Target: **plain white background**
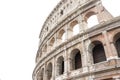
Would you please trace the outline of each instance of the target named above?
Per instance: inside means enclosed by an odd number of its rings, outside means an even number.
[[[32,80],[32,73],[35,66],[35,58],[38,48],[39,36],[40,30],[45,20],[51,11],[60,0],[19,0],[0,0],[0,80]],[[101,0],[103,1],[103,5],[115,16],[118,16],[120,13],[120,1],[118,0]]]

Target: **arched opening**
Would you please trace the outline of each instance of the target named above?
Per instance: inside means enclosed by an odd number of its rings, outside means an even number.
[[[79,32],[79,24],[76,24],[73,28],[73,35],[77,35]]]
[[[80,30],[80,27],[77,20],[73,21],[70,25],[70,30],[72,30],[72,32],[73,36],[78,34]]]
[[[64,74],[64,58],[62,56],[58,58],[57,63],[57,70],[58,72],[57,71],[58,75],[60,75]]]
[[[90,28],[98,24],[99,24],[97,17],[95,12],[88,12],[85,17],[85,21],[87,22],[88,28]]]
[[[64,29],[63,29],[59,31],[58,38],[60,42],[60,43],[65,41],[66,37],[66,34]]]
[[[81,55],[79,49],[74,49],[71,54],[71,58],[72,62],[71,66],[72,68],[70,69],[75,70],[81,68],[82,68],[82,64]]]
[[[46,70],[47,76],[47,80],[51,80],[52,76],[52,63],[49,63],[47,67],[47,72]]]
[[[50,41],[49,45],[53,47],[54,47],[55,40],[54,36]]]
[[[62,11],[61,9],[60,14],[63,15],[63,10]]]
[[[78,52],[75,56],[75,69],[78,69],[82,67],[81,58],[80,52]]]
[[[66,37],[66,33],[65,32],[62,36],[62,42],[65,42]]]
[[[44,45],[43,50],[43,52],[47,52],[47,45],[48,44]]]
[[[120,57],[120,33],[119,33],[117,34],[116,34],[114,38],[115,44],[116,49],[118,54],[118,57]]]
[[[93,55],[93,59],[94,63],[98,63],[101,62],[106,61],[106,57],[103,45],[100,41],[97,41],[93,42],[93,44],[94,46],[92,50]]]
[[[94,16],[89,17],[88,22],[87,20],[88,26],[90,28],[98,24],[97,16],[96,15],[92,15]]]
[[[118,57],[120,57],[120,38],[118,39],[117,39],[116,43],[115,43],[118,54]]]

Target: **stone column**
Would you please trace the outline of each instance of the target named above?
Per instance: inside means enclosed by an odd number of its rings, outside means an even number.
[[[55,72],[56,68],[55,63],[56,65],[55,58],[56,57],[53,57],[53,61],[51,62],[53,62],[52,69],[52,80],[55,80]]]
[[[68,70],[68,56],[66,48],[66,46],[64,46],[64,72],[67,76]]]
[[[116,58],[117,60],[118,56],[117,49],[116,48],[113,41],[110,41],[111,48],[112,54],[113,52],[114,58]]]
[[[69,25],[67,25],[66,30],[66,40],[70,39],[73,34],[73,32]]]
[[[83,43],[86,43],[84,44],[86,48],[85,50],[86,52],[87,61],[87,65],[90,66],[93,64],[93,59],[92,50],[94,46],[93,44],[92,46],[90,39],[87,39],[89,40],[85,40],[87,41]]]
[[[56,39],[56,44],[57,46],[61,44],[62,43],[62,39],[57,36]]]
[[[57,61],[57,56],[55,59],[55,64],[56,62],[55,67],[55,79],[59,74],[59,65]]]
[[[68,53],[67,59],[68,57],[68,68],[67,69],[69,73],[72,69],[72,62],[73,64],[72,60],[71,53],[68,49],[67,53]]]
[[[107,31],[103,31],[102,33],[104,37],[105,43],[107,45],[104,45],[104,48],[106,46],[105,51],[106,51],[107,60],[112,59],[116,56],[112,53],[112,50],[109,39],[107,33]]]
[[[109,60],[110,58],[107,45],[106,43],[103,43],[103,47],[105,52],[106,59]]]
[[[44,73],[43,80],[47,80],[46,68],[47,64],[45,62],[44,67]]]
[[[87,59],[88,61],[87,55],[86,51],[87,53],[86,47],[83,39],[82,43],[82,47],[81,56],[82,62],[83,72],[88,72],[88,62]]]
[[[84,26],[82,22],[80,20],[79,25],[79,33],[83,33],[84,31]]]
[[[79,29],[80,33],[83,33],[87,28],[87,24],[84,19],[83,16],[79,15],[78,24],[79,22],[80,28]]]

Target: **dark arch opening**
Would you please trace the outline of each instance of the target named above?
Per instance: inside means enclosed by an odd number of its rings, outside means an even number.
[[[62,69],[60,74],[63,74],[64,72],[64,61],[62,61]]]
[[[58,68],[57,72],[58,70],[58,75],[60,75],[64,74],[64,58],[62,56],[58,58],[57,63],[57,70]]]
[[[59,31],[58,38],[61,40],[60,43],[65,41],[66,35],[65,37],[66,33],[64,29],[63,29]]]
[[[72,32],[73,36],[78,34],[79,32],[79,27],[80,29],[78,21],[76,20],[70,23],[70,30],[72,30]]]
[[[75,70],[81,68],[82,66],[81,58],[80,51],[76,53],[78,54],[75,55]]]
[[[104,48],[101,42],[96,42],[98,43],[93,45],[95,45],[92,51],[93,53],[93,57],[94,63],[98,63],[101,62],[106,61],[106,57],[105,53]]]
[[[120,56],[120,34],[119,32],[116,36],[115,34],[114,41],[115,41],[115,45],[118,55],[119,58]]]
[[[60,14],[63,15],[63,10],[62,11],[61,9]]]
[[[71,69],[74,70],[78,69],[82,67],[82,63],[81,56],[79,49],[74,49],[71,54]]]
[[[118,54],[118,57],[120,57],[120,38],[116,41],[116,45],[115,43]]]

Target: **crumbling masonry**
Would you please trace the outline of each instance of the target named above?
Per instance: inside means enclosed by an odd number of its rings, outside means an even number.
[[[100,0],[61,0],[59,3],[50,14],[46,20],[43,26],[39,37],[40,39],[39,48],[36,57],[36,66],[33,72],[33,80],[120,80],[120,17],[113,17],[103,6]],[[89,24],[88,19],[92,16],[96,16],[97,19],[99,23],[89,28]],[[76,24],[79,30],[78,34],[74,34],[75,30],[73,30],[76,26]]]

